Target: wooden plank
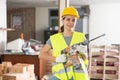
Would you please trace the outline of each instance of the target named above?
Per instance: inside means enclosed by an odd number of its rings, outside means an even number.
[[[112,74],[105,74],[105,79],[118,79],[118,75]]]
[[[120,48],[117,46],[106,46],[107,49],[114,49],[118,50]]]
[[[92,61],[96,60],[97,61],[104,61],[104,58],[96,57],[92,58]]]
[[[106,65],[105,70],[118,70],[118,67],[112,66],[107,66]]]
[[[92,52],[92,56],[96,55],[100,56],[98,55],[104,55],[104,52]]]
[[[106,62],[118,62],[119,60],[120,59],[114,58],[106,58]]]
[[[105,48],[105,45],[91,45],[91,48]]]
[[[97,70],[98,69],[103,70],[103,66],[91,66],[91,70]]]
[[[103,74],[92,74],[91,73],[90,78],[97,79],[102,79],[103,78]]]
[[[110,52],[106,52],[106,56],[119,56],[119,54],[118,53]]]

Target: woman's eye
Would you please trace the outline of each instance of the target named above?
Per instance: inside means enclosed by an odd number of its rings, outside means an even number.
[[[70,21],[70,18],[68,18],[67,21]]]
[[[67,18],[67,21],[75,22],[75,19],[73,19]]]
[[[75,22],[75,19],[72,19],[72,22]]]

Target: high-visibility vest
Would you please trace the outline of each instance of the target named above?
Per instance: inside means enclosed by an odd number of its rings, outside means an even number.
[[[77,78],[78,74],[80,76],[81,75],[82,75],[81,78],[82,77],[86,76],[85,77],[87,76],[82,72],[83,73],[79,72],[81,73],[77,72],[73,72],[73,66],[70,66],[66,68],[67,72],[67,75],[63,64],[64,63],[61,63],[53,62],[52,68],[52,72],[55,76],[61,80],[68,80],[69,77],[69,79],[73,77],[74,79],[75,80],[82,80],[86,80],[86,78],[85,79],[80,79],[80,78],[79,76],[79,79]],[[52,56],[57,57],[60,55],[61,55],[61,51],[66,48],[68,47],[68,46],[65,41],[63,36],[62,33],[59,33],[55,34],[51,36],[50,37],[51,42],[53,50],[53,52]],[[80,43],[84,41],[84,34],[79,32],[74,32],[72,38],[70,45],[71,46],[74,44]],[[68,78],[67,76],[68,74]]]

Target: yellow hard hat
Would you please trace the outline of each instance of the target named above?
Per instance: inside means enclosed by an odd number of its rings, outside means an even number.
[[[76,17],[77,19],[81,17],[79,15],[77,9],[72,6],[65,8],[64,9],[62,13],[62,17],[66,15],[71,15]]]

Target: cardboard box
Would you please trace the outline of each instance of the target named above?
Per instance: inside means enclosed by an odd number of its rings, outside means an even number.
[[[2,78],[4,79],[2,80],[29,80],[29,79],[25,73],[6,73],[8,74],[3,74]]]
[[[0,80],[4,80],[2,78],[2,75],[0,75]]]
[[[17,66],[13,65],[15,66],[9,67],[9,73],[26,73],[27,71],[27,70],[26,66]]]
[[[26,67],[27,72],[32,73],[34,73],[34,64],[28,64],[22,63],[18,63],[13,66],[21,66]]]
[[[3,69],[4,67],[3,71],[4,75],[6,73],[8,73],[8,68],[12,66],[12,64],[13,63],[4,61],[3,63],[2,61]]]
[[[11,64],[13,63],[4,61],[3,60],[2,65],[6,67],[11,67],[13,65]]]
[[[4,69],[2,64],[0,64],[0,76],[3,72],[3,68]]]

